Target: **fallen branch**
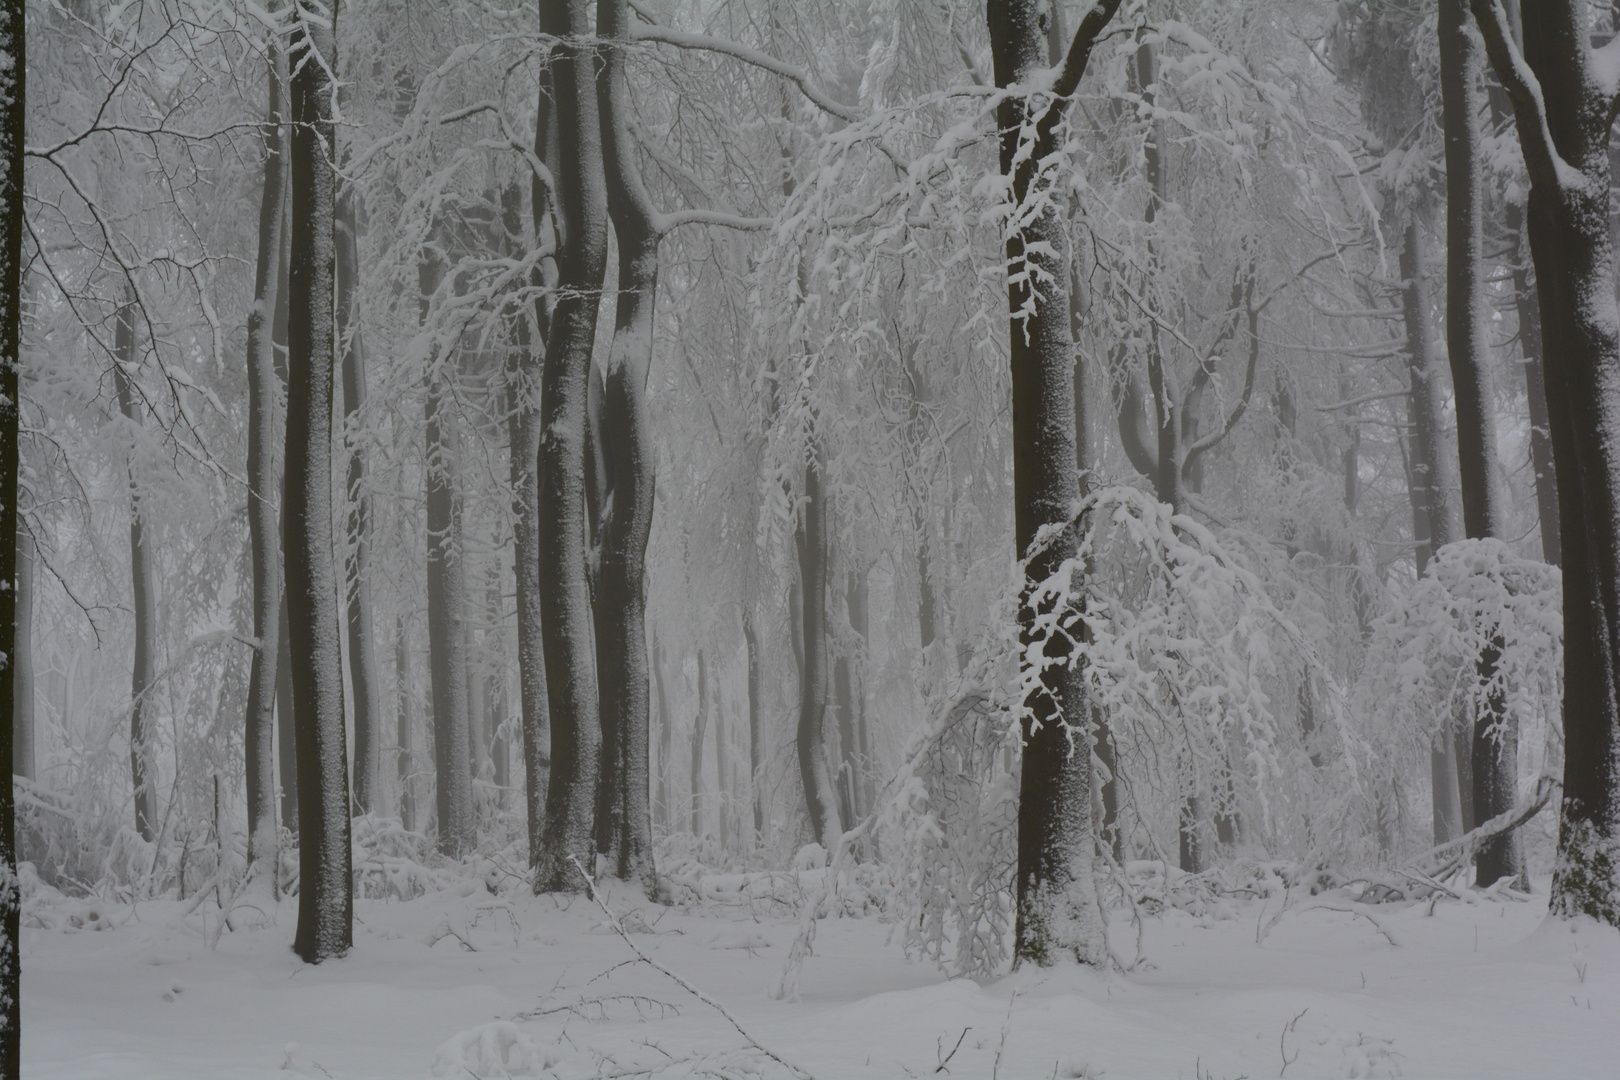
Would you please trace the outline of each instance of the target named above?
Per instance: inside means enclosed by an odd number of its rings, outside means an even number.
[[[1520,827],[1538,814],[1562,786],[1557,778],[1544,773],[1538,777],[1536,792],[1529,800],[1488,820],[1461,837],[1435,847],[1410,861],[1409,866],[1431,878],[1442,879],[1465,864],[1485,843]]]
[[[1262,943],[1282,917],[1291,911],[1302,912],[1317,909],[1323,909],[1351,914],[1367,921],[1394,947],[1400,947],[1401,943],[1391,931],[1362,905],[1325,900],[1317,900],[1302,905],[1291,907],[1285,906],[1265,924],[1264,928],[1257,936],[1257,944]]]
[[[703,992],[679,975],[655,961],[642,951],[623,927],[618,918],[602,897],[595,882],[576,856],[570,855],[570,859],[587,884],[592,898],[605,913],[612,928],[641,961],[671,980],[722,1015],[750,1046],[779,1064],[801,1080],[814,1080],[813,1076],[764,1046],[746,1031],[733,1015],[720,1003]]]

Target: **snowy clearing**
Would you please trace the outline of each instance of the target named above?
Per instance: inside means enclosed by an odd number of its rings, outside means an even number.
[[[610,900],[646,953],[720,1001],[759,1043],[819,1080],[844,1077],[1314,1077],[1613,1077],[1620,1048],[1620,933],[1544,921],[1545,881],[1534,901],[1379,905],[1374,916],[1402,945],[1396,947],[1354,914],[1296,903],[1256,946],[1257,929],[1281,908],[1281,900],[1228,902],[1203,919],[1172,908],[1144,922],[1145,964],[1132,973],[1106,975],[1075,967],[1022,971],[986,984],[944,978],[932,965],[908,962],[879,917],[823,919],[792,1004],[768,998],[800,921],[788,910],[772,916],[714,903],[661,909],[616,890]],[[23,930],[24,1074],[38,1078],[558,1076],[786,1076],[789,1072],[746,1044],[726,1019],[635,959],[588,898],[531,897],[514,880],[496,896],[476,881],[406,902],[356,901],[356,947],[346,959],[309,967],[290,951],[294,901],[283,901],[274,923],[223,935],[210,950],[202,917],[175,900],[103,906],[76,899],[57,906],[60,928]],[[1135,936],[1126,913],[1114,912],[1115,951],[1132,954]]]

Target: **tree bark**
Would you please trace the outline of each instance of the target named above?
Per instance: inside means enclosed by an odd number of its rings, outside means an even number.
[[[396,739],[398,754],[396,766],[399,789],[399,810],[402,827],[408,831],[416,831],[415,797],[412,790],[414,710],[408,647],[406,617],[399,615],[396,622],[395,657],[397,705],[397,718]]]
[[[1564,918],[1586,915],[1620,927],[1620,313],[1615,300],[1614,252],[1608,226],[1610,190],[1610,129],[1618,104],[1603,62],[1599,65],[1586,39],[1590,14],[1579,0],[1549,0],[1522,7],[1523,58],[1510,40],[1500,4],[1477,0],[1472,5],[1496,72],[1509,94],[1531,182],[1527,211],[1542,323],[1549,418],[1557,479],[1563,563],[1565,668],[1565,745],[1562,817],[1550,908]]]
[[[1522,205],[1513,202],[1504,211],[1504,225],[1515,237],[1512,272],[1519,341],[1524,372],[1529,424],[1529,453],[1534,479],[1543,558],[1550,565],[1562,565],[1557,485],[1550,431],[1543,364],[1541,323]]]
[[[5,0],[0,5],[0,105],[0,263],[0,583],[14,582],[19,468],[21,273],[22,259],[26,69],[25,0]],[[7,884],[0,888],[0,1000],[4,1023],[0,1028],[0,1075],[12,1080],[20,1075],[20,893],[16,886],[15,808],[13,784],[0,782],[0,879]],[[15,591],[0,588],[0,657],[11,657],[14,647]],[[0,714],[11,712],[15,698],[15,668],[0,659]],[[14,767],[12,741],[0,737],[0,778],[11,776]]]
[[[1080,494],[1077,470],[1073,404],[1074,350],[1067,307],[1067,239],[1061,212],[1064,193],[1036,169],[1057,148],[1056,129],[1084,70],[1093,43],[1119,5],[1105,0],[1086,14],[1051,85],[1056,102],[1039,95],[1012,95],[998,105],[1001,172],[1011,180],[1011,202],[1023,208],[1048,203],[1007,237],[1008,288],[1016,544],[1019,559],[1026,561],[1024,595],[1019,612],[1021,644],[1048,656],[1022,714],[1023,756],[1018,814],[1015,961],[1051,964],[1064,954],[1089,965],[1107,961],[1102,925],[1091,867],[1095,837],[1091,808],[1091,754],[1071,754],[1065,722],[1089,733],[1083,673],[1067,663],[1067,641],[1040,634],[1034,587],[1050,578],[1078,552]],[[1030,0],[988,0],[987,16],[997,87],[1028,85],[1048,70],[1040,3]],[[1049,283],[1039,299],[1032,293],[1031,278]],[[1034,144],[1021,156],[1026,122]],[[1055,527],[1037,549],[1036,534]]]
[[[352,946],[353,903],[338,572],[335,564],[332,474],[335,347],[333,315],[334,205],[334,140],[332,71],[336,69],[335,26],[338,4],[333,0],[329,16],[309,0],[300,0],[290,48],[292,132],[290,142],[291,243],[289,281],[288,363],[289,377],[286,455],[287,591],[298,770],[300,861],[299,916],[294,949],[306,962],[315,963],[345,954]]]
[[[655,891],[650,804],[650,703],[645,620],[645,555],[653,517],[655,464],[646,394],[653,349],[653,324],[658,272],[659,217],[642,182],[630,129],[632,106],[625,68],[627,43],[631,37],[630,12],[625,0],[599,0],[597,7],[603,64],[598,86],[601,143],[607,207],[617,245],[618,283],[614,328],[603,374],[599,437],[605,496],[601,525],[595,619],[597,675],[606,766],[614,775],[601,781],[612,802],[607,827],[610,864],[616,877],[640,883],[650,897]]]
[[[827,686],[826,595],[827,513],[822,474],[822,451],[812,429],[808,461],[805,467],[801,522],[796,532],[801,623],[799,636],[800,668],[800,706],[796,734],[796,752],[814,842],[828,848],[843,833],[835,794],[824,753]]]
[[[541,31],[560,39],[551,54],[557,123],[558,297],[546,342],[541,405],[541,436],[538,458],[540,589],[552,748],[551,771],[541,849],[533,884],[537,892],[578,890],[583,884],[570,856],[588,860],[593,850],[593,827],[601,735],[590,601],[586,578],[585,412],[598,306],[606,260],[607,202],[596,88],[596,49],[586,42],[591,36],[587,0],[540,0]]]
[[[14,656],[13,760],[13,774],[32,780],[37,779],[36,744],[35,686],[32,646],[33,609],[37,569],[37,547],[26,523],[19,511],[16,539],[15,602],[15,640],[10,654]]]
[[[439,851],[452,858],[463,858],[476,844],[471,772],[463,551],[460,547],[458,469],[453,421],[444,404],[440,357],[433,356],[425,380],[427,580],[430,685],[432,705]],[[444,276],[443,252],[423,251],[419,265],[419,286],[424,319],[431,298]]]
[[[533,325],[528,311],[518,310],[512,317],[513,362],[508,367],[508,421],[510,476],[513,499],[513,538],[519,686],[525,781],[527,839],[531,870],[541,849],[550,766],[550,733],[540,596],[539,499],[536,464],[540,441],[540,395],[544,345],[550,324],[555,263],[547,258],[530,279],[530,287],[541,291],[532,304]],[[550,103],[550,66],[543,68],[535,139],[536,151],[548,165],[555,167],[553,108]],[[550,192],[537,176],[532,182],[530,195],[534,243],[547,243],[556,239],[551,224]],[[515,205],[506,212],[508,241],[523,235]]]
[[[277,889],[279,842],[276,813],[275,722],[279,661],[282,647],[282,560],[279,506],[280,488],[276,456],[276,404],[279,379],[275,370],[274,316],[281,300],[279,264],[284,232],[286,155],[282,152],[286,103],[284,59],[278,48],[267,64],[267,106],[264,132],[265,152],[253,304],[247,320],[248,416],[248,519],[253,568],[253,635],[260,641],[251,658],[244,742],[248,821],[248,862],[250,871],[268,876],[272,893]]]
[[[703,834],[701,808],[703,744],[707,723],[709,699],[706,657],[703,650],[699,649],[697,655],[697,706],[690,740],[689,753],[690,833],[700,840]]]
[[[141,491],[133,458],[128,467],[130,498],[130,557],[135,633],[131,686],[130,755],[136,826],[141,837],[150,843],[155,837],[156,801],[153,787],[155,767],[145,733],[146,696],[156,678],[156,621],[155,574],[145,542]],[[119,308],[116,320],[114,378],[121,413],[133,429],[142,426],[142,410],[135,398],[130,372],[135,368],[135,306],[132,298]]]
[[[366,399],[365,355],[363,337],[356,309],[360,268],[358,248],[359,192],[345,182],[335,208],[336,326],[342,351],[343,408],[348,449],[347,484],[349,542],[345,570],[349,664],[354,707],[353,813],[364,815],[375,808],[382,703],[377,669],[369,570],[371,507],[365,479],[365,454],[361,439],[360,414]]]
[[[1464,531],[1468,539],[1503,538],[1507,511],[1500,485],[1496,482],[1497,440],[1483,294],[1482,162],[1480,123],[1484,102],[1479,72],[1481,57],[1470,32],[1467,0],[1440,0],[1438,22],[1447,194],[1447,339],[1457,421],[1459,468]],[[1471,719],[1470,744],[1458,751],[1470,755],[1470,788],[1465,829],[1510,809],[1517,800],[1517,729],[1501,695],[1493,693]],[[1518,831],[1510,831],[1490,841],[1476,856],[1476,883],[1486,887],[1502,877],[1522,878],[1524,863]],[[1498,635],[1476,661],[1477,676],[1483,685],[1494,679],[1502,644]]]
[[[761,781],[760,737],[762,698],[762,669],[757,632],[754,625],[752,604],[744,607],[742,623],[747,659],[750,788],[753,807],[754,845],[762,843],[765,834],[763,797]]]
[[[672,767],[673,727],[665,690],[663,674],[663,650],[661,642],[655,637],[653,655],[653,672],[656,689],[659,730],[659,764],[657,778],[657,806],[662,826],[667,830],[673,829],[674,817],[669,801],[669,781]]]

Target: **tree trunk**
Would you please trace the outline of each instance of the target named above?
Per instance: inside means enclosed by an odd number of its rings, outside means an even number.
[[[715,725],[714,734],[716,773],[715,806],[719,844],[722,853],[729,851],[729,833],[727,821],[728,798],[729,790],[727,773],[726,718],[724,696],[718,681],[715,690]]]
[[[513,540],[519,688],[525,781],[527,840],[531,870],[541,849],[550,766],[550,736],[540,598],[539,500],[536,467],[540,436],[540,388],[543,347],[549,328],[552,301],[549,292],[537,297],[532,307],[533,325],[527,311],[519,310],[512,315],[513,360],[508,367],[509,472],[513,499]],[[541,71],[542,88],[535,137],[537,151],[547,163],[556,163],[550,95],[550,67]],[[551,226],[550,193],[537,177],[530,188],[534,243],[555,239]],[[545,289],[555,280],[555,266],[549,258],[530,280],[530,287]],[[523,236],[516,206],[507,211],[508,240]]]
[[[1464,532],[1469,539],[1503,538],[1507,509],[1496,476],[1497,440],[1482,287],[1481,159],[1479,122],[1484,106],[1480,80],[1480,58],[1470,33],[1467,0],[1440,0],[1438,24],[1447,186],[1447,342],[1455,401]],[[1501,695],[1492,695],[1471,719],[1469,745],[1458,749],[1470,757],[1470,787],[1464,829],[1511,809],[1517,798],[1517,732]],[[1505,875],[1519,879],[1524,870],[1518,831],[1510,831],[1488,842],[1476,856],[1476,884],[1486,887]],[[1493,680],[1502,645],[1499,637],[1479,657],[1475,666],[1482,684]]]
[[[664,685],[662,644],[654,633],[652,667],[656,695],[659,736],[658,764],[656,782],[655,812],[660,826],[667,831],[673,828],[673,816],[669,802],[669,782],[671,770],[672,736],[672,724]]]
[[[542,843],[534,880],[536,892],[576,890],[583,885],[570,857],[591,858],[601,735],[590,601],[586,578],[585,412],[598,306],[606,260],[607,203],[596,89],[595,48],[583,43],[592,36],[586,0],[540,0],[541,31],[560,39],[551,54],[557,123],[558,297],[546,342],[541,403],[541,436],[538,458],[540,589],[552,748],[551,770]]]
[[[293,832],[298,829],[296,730],[292,683],[292,667],[286,593],[284,589],[278,606],[277,625],[278,630],[275,692],[276,718],[277,764],[280,796],[281,826]],[[284,514],[277,555],[284,560],[286,551],[286,522]],[[282,487],[282,504],[285,508],[285,483]]]
[[[1067,307],[1067,240],[1062,215],[1063,192],[1036,169],[1057,147],[1055,130],[1084,70],[1092,43],[1118,7],[1116,0],[1105,0],[1086,14],[1051,87],[1062,105],[1035,96],[1010,96],[998,105],[1001,172],[1011,180],[1011,201],[1020,208],[1046,204],[1007,237],[1008,287],[1016,544],[1019,560],[1026,560],[1024,594],[1019,612],[1021,645],[1048,656],[1022,714],[1023,753],[1018,814],[1016,960],[1046,965],[1065,955],[1091,965],[1106,962],[1105,943],[1091,866],[1095,836],[1091,810],[1091,754],[1072,754],[1066,724],[1089,731],[1083,673],[1066,663],[1068,646],[1062,638],[1045,639],[1036,622],[1052,602],[1036,599],[1035,587],[1053,577],[1078,552],[1080,494],[1077,470],[1073,402],[1074,350]],[[1036,0],[988,0],[987,15],[997,87],[1027,85],[1048,72],[1041,6]],[[1031,277],[1048,283],[1039,300],[1032,294]],[[1036,549],[1037,533],[1050,526],[1058,528]],[[1034,144],[1021,156],[1026,122]]]
[[[342,351],[343,408],[349,457],[347,466],[348,528],[349,543],[346,564],[346,607],[350,673],[354,707],[353,813],[362,814],[373,811],[376,794],[381,703],[374,644],[369,566],[370,496],[366,489],[365,462],[360,415],[366,396],[365,352],[356,306],[359,283],[358,212],[359,192],[345,183],[335,209],[336,326]]]
[[[801,521],[796,534],[800,579],[800,707],[796,735],[797,759],[814,841],[827,848],[841,835],[842,825],[837,818],[838,807],[825,756],[825,726],[827,679],[826,601],[827,511],[822,484],[822,451],[812,430],[809,462],[805,466]]]
[[[747,665],[750,788],[753,808],[754,845],[762,844],[765,834],[760,752],[761,748],[760,734],[762,700],[762,680],[761,661],[757,632],[754,625],[752,604],[744,607],[742,623],[746,647]],[[664,712],[660,701],[660,716]]]
[[[25,0],[7,0],[0,4],[0,169],[4,169],[4,182],[0,186],[0,584],[14,581],[19,466],[21,274],[22,258],[26,69]],[[15,886],[0,889],[0,995],[5,1019],[0,1031],[0,1074],[9,1080],[20,1076],[20,892]],[[0,875],[14,883],[16,871],[14,789],[10,783],[0,783]],[[14,647],[15,591],[0,588],[0,657],[11,657]],[[0,711],[11,712],[15,698],[15,668],[0,659]],[[11,740],[0,738],[0,779],[11,775],[14,767]]]
[[[154,570],[145,544],[140,485],[132,457],[128,472],[130,496],[130,557],[135,633],[131,687],[130,752],[136,826],[141,837],[150,843],[155,837],[156,801],[153,789],[155,766],[145,733],[146,695],[156,678],[156,611]],[[121,413],[133,429],[142,426],[142,410],[135,398],[130,372],[135,368],[135,306],[132,298],[119,308],[116,320],[114,378]]]
[[[1529,424],[1529,453],[1534,479],[1543,558],[1550,565],[1561,565],[1558,497],[1543,366],[1540,313],[1524,222],[1524,206],[1512,202],[1504,212],[1504,225],[1515,237],[1512,276],[1518,325],[1518,336],[1524,370]]]
[[[616,877],[640,883],[650,897],[655,891],[650,805],[650,705],[645,616],[645,556],[653,517],[655,464],[646,394],[652,354],[660,233],[657,214],[641,181],[630,126],[633,109],[626,73],[626,42],[632,34],[626,0],[598,0],[598,33],[603,42],[603,70],[598,85],[602,151],[607,204],[617,245],[618,283],[614,329],[603,374],[600,443],[606,501],[601,525],[595,621],[597,677],[606,765],[614,775],[601,781],[612,798],[608,831],[610,864]]]
[[[280,655],[285,641],[282,635],[282,561],[279,505],[280,488],[276,457],[276,403],[279,380],[275,370],[274,315],[281,301],[279,264],[284,232],[286,156],[282,153],[285,112],[284,58],[278,49],[267,65],[267,97],[264,174],[260,213],[254,296],[247,322],[248,410],[248,523],[253,566],[253,635],[260,641],[251,658],[244,744],[248,821],[248,862],[250,871],[268,877],[272,892],[276,891],[279,838],[276,821],[275,720]]]
[[[399,615],[396,622],[395,659],[397,704],[396,740],[398,749],[397,772],[399,787],[399,810],[402,827],[408,831],[416,831],[415,797],[412,788],[414,711],[408,648],[406,617]]]
[[[37,778],[36,745],[35,686],[32,646],[33,611],[37,565],[37,548],[33,537],[19,511],[15,561],[15,637],[12,651],[14,706],[12,713],[13,749],[13,773],[33,781]]]
[[[697,655],[697,705],[690,741],[689,753],[690,833],[700,840],[703,834],[701,808],[703,744],[707,721],[709,698],[706,658],[703,650],[699,649]]]
[[[291,243],[289,281],[288,363],[289,379],[286,447],[287,591],[298,770],[300,861],[299,916],[294,949],[308,963],[344,955],[352,945],[353,904],[338,571],[335,564],[332,474],[335,346],[333,317],[334,133],[331,71],[336,69],[335,33],[310,0],[299,0],[299,20],[293,31],[290,50],[292,132],[290,142]]]
[[[1420,516],[1426,528],[1426,542],[1418,547],[1416,557],[1420,577],[1433,553],[1456,538],[1454,517],[1451,509],[1448,458],[1443,442],[1444,421],[1429,314],[1420,225],[1413,219],[1405,224],[1400,261],[1410,389],[1410,414],[1413,424],[1409,495],[1416,524]],[[1449,717],[1432,742],[1430,759],[1435,843],[1446,843],[1465,832],[1455,742]]]
[[[458,469],[453,420],[445,407],[438,355],[429,360],[425,394],[427,574],[430,685],[432,702],[439,851],[452,858],[462,858],[476,845],[470,757],[463,551],[460,547]],[[424,319],[430,299],[443,280],[444,268],[441,252],[424,251],[419,264],[419,286]]]
[[[1620,312],[1616,306],[1614,253],[1608,227],[1610,188],[1610,129],[1617,103],[1605,65],[1598,65],[1586,40],[1589,18],[1585,2],[1550,0],[1521,7],[1525,63],[1518,63],[1497,6],[1478,0],[1472,5],[1493,64],[1512,101],[1530,180],[1528,222],[1542,321],[1550,430],[1556,467],[1563,563],[1565,668],[1565,745],[1562,817],[1550,907],[1553,913],[1567,918],[1583,914],[1620,927]]]

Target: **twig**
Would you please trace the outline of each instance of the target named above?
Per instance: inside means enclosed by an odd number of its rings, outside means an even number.
[[[992,1080],[999,1080],[999,1064],[1002,1057],[1008,1032],[1010,1028],[1011,1016],[1014,1004],[1021,991],[1015,990],[1010,997],[1006,1016],[1002,1027],[992,1070]]]
[[[592,898],[605,913],[613,929],[640,960],[678,985],[721,1014],[752,1047],[784,1067],[801,1080],[814,1080],[813,1076],[764,1046],[744,1029],[734,1016],[722,1005],[679,975],[655,961],[643,952],[624,929],[618,918],[599,893],[596,883],[580,862],[577,856],[570,854],[570,859],[587,884]]]
[[[1279,1039],[1279,1050],[1283,1063],[1282,1067],[1279,1072],[1279,1078],[1284,1075],[1287,1068],[1297,1060],[1301,1051],[1297,1049],[1291,1059],[1286,1053],[1286,1035],[1294,1030],[1297,1023],[1309,1010],[1308,1006],[1285,1024]]]
[[[934,1071],[935,1075],[942,1072],[948,1073],[947,1064],[954,1056],[964,1039],[966,1034],[972,1028],[964,1027],[950,1053],[940,1058],[939,1051],[942,1045],[942,1039],[936,1039],[936,1057],[940,1062]]]
[[[1316,909],[1323,909],[1348,913],[1366,920],[1394,947],[1400,947],[1401,943],[1393,933],[1381,922],[1367,911],[1363,905],[1337,902],[1328,900],[1318,900],[1294,908],[1284,907],[1269,921],[1257,939],[1257,943],[1262,942],[1284,915],[1291,911],[1301,912]]]

